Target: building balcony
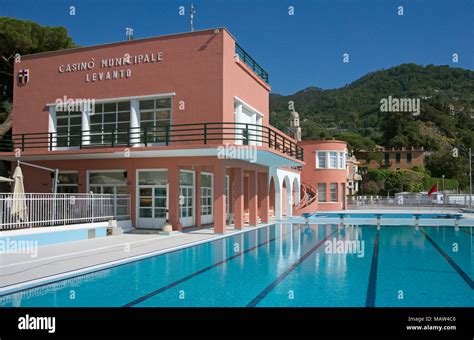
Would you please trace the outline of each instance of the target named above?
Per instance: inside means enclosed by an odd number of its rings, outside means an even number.
[[[4,137],[0,142],[0,152],[4,153],[1,158],[10,159],[5,153],[20,152],[22,156],[31,155],[54,155],[79,153],[83,155],[88,153],[95,154],[99,152],[115,152],[126,149],[138,151],[155,150],[161,150],[164,156],[163,150],[174,150],[213,149],[219,151],[219,148],[225,145],[232,145],[244,150],[251,147],[273,153],[291,160],[288,165],[292,166],[301,165],[303,158],[303,150],[293,139],[279,131],[268,126],[246,123],[207,122],[203,123],[180,124],[160,126],[140,127],[126,129],[96,130],[79,131],[75,133],[41,132],[18,134]],[[170,152],[169,156],[181,156],[178,152]]]

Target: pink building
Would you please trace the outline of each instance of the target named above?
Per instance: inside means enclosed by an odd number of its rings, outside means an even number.
[[[223,233],[227,225],[234,224],[236,228],[268,221],[271,200],[276,218],[282,217],[285,205],[290,207],[299,200],[299,173],[287,168],[303,166],[303,152],[293,139],[269,125],[269,93],[268,74],[236,42],[235,38],[225,28],[207,30],[22,56],[14,71],[19,76],[14,91],[13,138],[0,155],[1,159],[19,160],[59,170],[58,193],[104,193],[130,196],[130,211],[122,214],[128,218],[130,227],[159,229],[168,219],[175,229],[194,226],[213,225],[216,232]],[[35,168],[23,166],[26,192],[51,192],[54,186],[49,172]],[[269,191],[275,195],[270,200]],[[291,209],[285,214],[291,216]]]
[[[315,141],[304,141],[297,143],[303,147],[306,165],[302,167],[301,177],[302,183],[310,188],[314,188],[314,190],[317,194],[317,210],[326,211],[346,209],[346,191],[348,178],[347,161],[347,145],[345,141],[329,140],[317,140]]]

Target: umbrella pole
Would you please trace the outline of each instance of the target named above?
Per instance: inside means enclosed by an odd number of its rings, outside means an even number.
[[[59,171],[60,170],[56,169],[54,171],[54,182],[53,193],[56,194],[57,192],[58,179]]]

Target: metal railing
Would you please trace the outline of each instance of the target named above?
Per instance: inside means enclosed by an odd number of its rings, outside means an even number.
[[[468,204],[467,202],[438,202],[434,199],[430,199],[413,197],[387,197],[366,195],[364,196],[347,196],[347,203],[348,209],[362,209],[385,208],[401,209],[406,208],[410,208],[437,209],[452,208],[456,209],[467,208]]]
[[[241,46],[236,43],[235,46],[235,52],[243,62],[257,74],[264,82],[268,83],[269,81],[268,73],[244,50]]]
[[[318,194],[316,188],[310,184],[306,182],[302,182],[301,185],[302,192],[302,196],[303,196],[300,201],[296,206],[297,209],[300,209],[306,207],[310,205],[318,199]]]
[[[130,219],[130,195],[88,194],[62,194],[40,193],[10,194],[0,194],[0,230],[37,227],[45,227],[61,225],[85,223],[89,222],[93,223],[114,219],[119,220]]]
[[[179,124],[162,126],[136,127],[127,129],[93,130],[81,131],[77,133],[62,134],[50,132],[17,134],[7,137],[0,141],[0,151],[27,150],[42,149],[51,151],[60,150],[107,147],[153,146],[168,145],[181,143],[214,144],[233,143],[241,145],[267,146],[282,153],[303,161],[303,149],[287,136],[267,126],[248,123],[207,122],[203,123]]]

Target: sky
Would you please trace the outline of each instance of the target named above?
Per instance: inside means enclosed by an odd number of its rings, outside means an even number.
[[[406,63],[445,65],[474,70],[474,0],[231,0],[68,0],[0,0],[0,16],[31,20],[43,25],[66,27],[74,42],[80,46],[94,45],[125,40],[125,27],[133,27],[135,39],[189,31],[189,8],[192,1],[196,11],[194,25],[195,30],[226,26],[242,47],[269,73],[270,84],[274,93],[290,94],[311,86],[325,89],[342,87],[370,72]],[[179,6],[185,6],[186,16],[179,15]],[[454,63],[452,59],[453,53],[458,53],[458,62]],[[75,6],[75,16],[70,16],[70,6]],[[345,52],[349,56],[349,62],[343,62]],[[403,6],[403,15],[399,15],[399,6]]]

